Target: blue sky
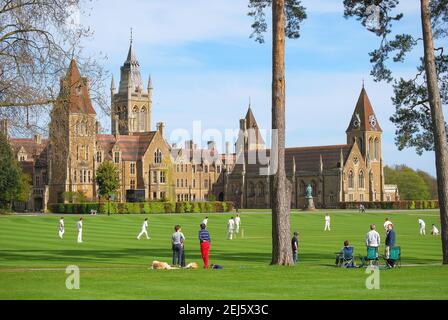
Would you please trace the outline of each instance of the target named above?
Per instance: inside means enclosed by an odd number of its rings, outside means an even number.
[[[96,0],[87,14],[81,15],[81,23],[90,26],[94,32],[94,38],[82,44],[90,54],[107,54],[106,68],[118,82],[120,68],[126,57],[129,45],[130,27],[134,29],[134,45],[145,82],[150,73],[153,81],[153,128],[158,121],[165,121],[168,141],[173,130],[181,128],[192,131],[193,121],[202,121],[202,128],[224,130],[238,127],[238,119],[245,115],[250,97],[253,110],[260,127],[270,128],[271,88],[271,47],[269,29],[265,44],[261,45],[249,38],[252,19],[246,15],[248,0],[119,0]],[[399,152],[394,144],[394,125],[388,120],[395,110],[390,99],[392,92],[391,85],[384,83],[374,83],[370,75],[371,65],[369,61],[368,52],[377,47],[379,39],[362,28],[356,20],[343,18],[342,0],[302,0],[309,16],[302,26],[302,36],[297,40],[288,40],[286,47],[286,86],[287,146],[301,146],[343,144],[346,140],[345,132],[357,100],[364,78],[365,86],[383,131],[383,157],[386,164],[405,164],[435,174],[434,155],[430,152],[418,157],[412,149]],[[405,17],[396,30],[419,34],[419,1],[403,1],[402,7]],[[398,75],[411,75],[414,71],[416,54],[406,64],[393,66]],[[104,127],[109,131],[111,121],[103,116],[101,120]],[[219,148],[223,141],[217,141]],[[206,141],[196,143],[205,145]]]

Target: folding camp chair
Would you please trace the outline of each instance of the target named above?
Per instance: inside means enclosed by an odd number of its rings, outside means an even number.
[[[342,256],[339,263],[339,267],[343,267],[347,268],[356,266],[355,265],[354,260],[354,247],[350,246],[349,247],[345,247],[342,251]]]
[[[397,246],[390,248],[389,258],[388,260],[393,262],[393,265],[396,266],[401,266],[401,247]]]
[[[378,251],[378,247],[367,247],[367,255],[363,260],[368,261],[370,265],[374,265],[378,266],[379,262]],[[363,262],[364,265],[364,261]]]

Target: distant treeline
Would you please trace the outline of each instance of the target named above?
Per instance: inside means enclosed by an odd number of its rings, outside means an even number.
[[[437,189],[437,179],[423,170],[415,170],[405,165],[396,165],[391,167],[387,166],[384,167],[385,183],[388,184],[394,184],[398,185],[399,192],[401,200],[438,200]]]

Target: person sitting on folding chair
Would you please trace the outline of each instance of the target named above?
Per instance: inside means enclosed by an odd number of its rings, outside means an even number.
[[[354,258],[353,253],[354,255],[354,249],[353,247],[349,245],[349,241],[345,240],[344,242],[344,246],[338,254],[337,254],[336,258],[336,262],[335,262],[337,266],[352,267],[354,267]]]

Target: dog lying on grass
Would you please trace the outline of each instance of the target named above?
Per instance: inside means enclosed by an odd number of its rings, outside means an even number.
[[[194,262],[190,263],[186,266],[184,268],[174,267],[170,266],[168,263],[164,262],[157,261],[153,261],[151,267],[151,269],[162,270],[184,269],[198,269],[198,264]]]

